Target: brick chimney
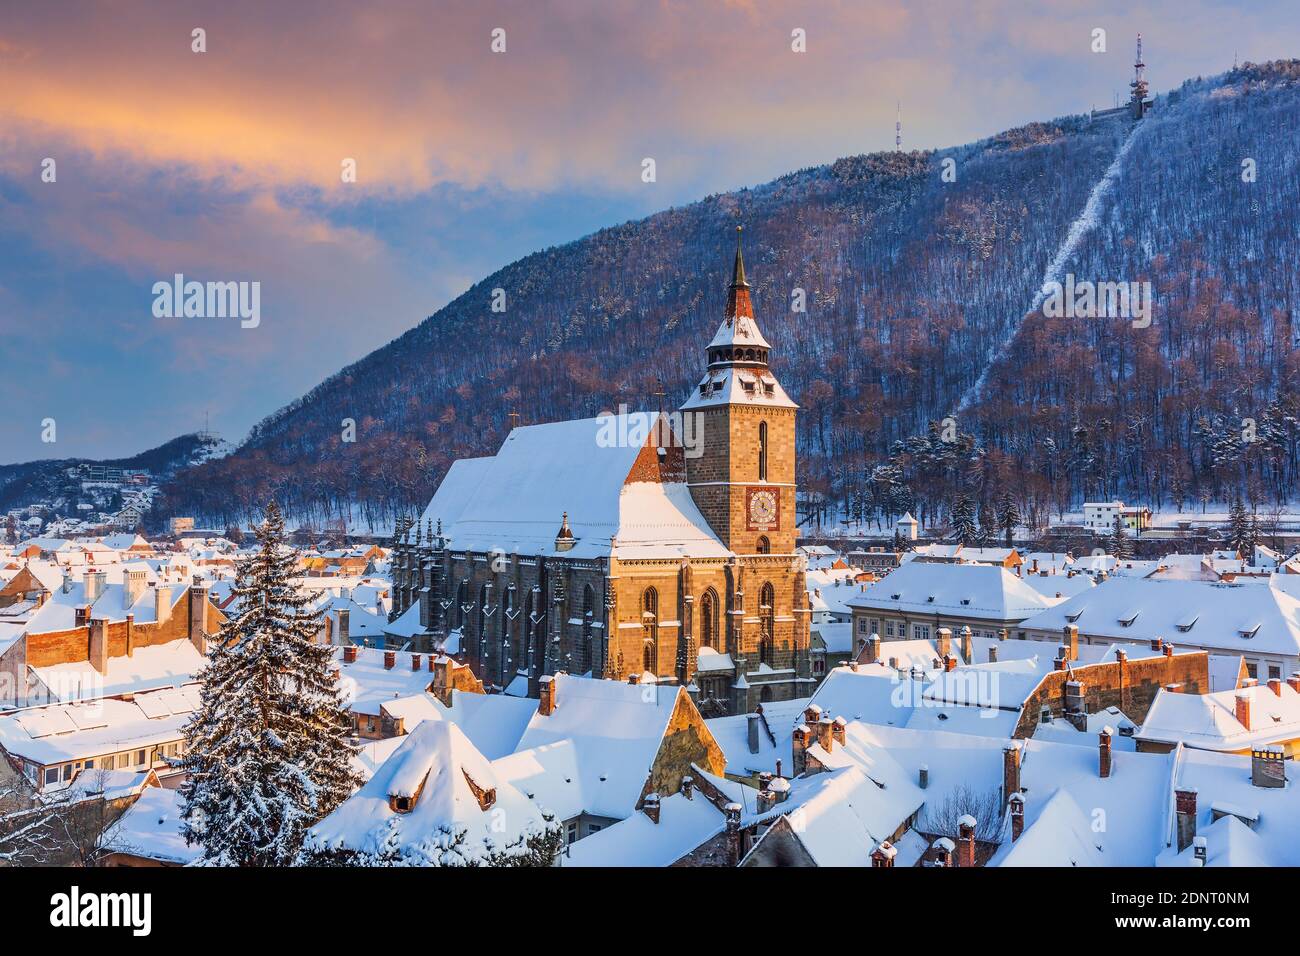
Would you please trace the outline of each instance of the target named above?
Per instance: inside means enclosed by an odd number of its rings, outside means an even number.
[[[100,674],[106,673],[108,658],[107,620],[102,618],[92,618],[89,623],[90,631],[88,661]]]
[[[828,716],[823,716],[819,721],[817,727],[817,742],[823,749],[829,753],[833,750],[834,732],[832,719]]]
[[[427,670],[431,673],[435,671],[435,662],[436,658],[434,654],[430,653],[427,658]]]
[[[1181,852],[1188,847],[1196,836],[1197,826],[1197,790],[1193,787],[1179,787],[1175,793],[1177,851]]]
[[[841,716],[835,718],[832,724],[832,738],[839,746],[844,747],[846,740],[846,720]]]
[[[958,822],[958,834],[955,867],[973,868],[975,864],[975,829],[978,823],[973,816],[966,814],[961,817]]]
[[[1105,726],[1099,735],[1099,776],[1106,779],[1111,775],[1112,765],[1112,739],[1114,731],[1110,726]]]
[[[950,672],[956,669],[957,665],[957,659],[950,655],[945,655],[943,659],[943,668],[945,672]]]
[[[876,663],[880,661],[881,640],[878,634],[872,633],[867,640],[865,647],[864,663]]]
[[[660,823],[660,799],[658,793],[652,792],[643,797],[642,809],[648,819],[649,819],[655,824]]]
[[[1171,643],[1165,642],[1162,646],[1163,655],[1168,659],[1174,655],[1174,647]]]
[[[557,708],[558,704],[555,682],[553,676],[547,675],[539,678],[539,695],[538,714],[542,716],[551,716]]]
[[[421,655],[417,653],[413,653],[411,656],[411,671],[421,671]]]
[[[1251,728],[1250,718],[1251,716],[1251,700],[1249,691],[1242,690],[1237,692],[1235,696],[1235,716],[1237,720],[1248,732]]]
[[[383,659],[384,669],[389,670],[394,669],[396,662],[396,652],[392,650],[385,650]]]
[[[806,751],[811,741],[811,731],[806,724],[801,724],[794,729],[792,736],[792,748],[793,768],[795,777],[801,776],[806,771]]]
[[[952,634],[951,629],[945,626],[937,629],[937,647],[939,655],[942,659],[951,653],[951,640]]]
[[[892,868],[897,854],[896,848],[888,841],[884,841],[871,853],[872,868]]]
[[[1294,672],[1287,678],[1287,682],[1293,691],[1300,694],[1300,672]]]
[[[339,609],[336,611],[337,627],[337,638],[340,643],[347,644],[350,639],[350,609]]]
[[[346,663],[355,663],[358,655],[358,647],[354,644],[349,644],[344,646],[343,651],[343,661]]]
[[[929,778],[929,774],[928,765],[922,764],[918,769],[918,788],[924,790],[928,788]]]
[[[998,650],[996,645],[990,645],[988,649],[988,661],[991,663],[997,662],[998,658]]]
[[[1003,748],[1003,797],[1004,803],[1009,802],[1021,789],[1021,757],[1022,745],[1021,741],[1015,740]]]
[[[1079,630],[1076,624],[1066,624],[1063,629],[1063,643],[1062,647],[1067,651],[1069,661],[1078,661],[1078,640]]]
[[[694,792],[694,781],[692,776],[686,774],[681,781],[681,794],[688,800],[692,800]]]
[[[946,837],[939,837],[932,845],[930,851],[934,866],[943,867],[951,867],[953,863],[953,856],[955,848],[953,841]]]
[[[1010,809],[1011,838],[1014,843],[1023,832],[1024,824],[1024,796],[1020,793],[1014,793],[1009,801]]]
[[[740,804],[732,802],[727,804],[724,809],[726,841],[732,865],[738,866],[742,857],[743,841],[743,835],[740,826],[742,808]]]
[[[970,664],[974,664],[973,649],[973,636],[971,628],[967,625],[963,625],[959,633],[960,637],[960,649],[962,657],[965,663]]]

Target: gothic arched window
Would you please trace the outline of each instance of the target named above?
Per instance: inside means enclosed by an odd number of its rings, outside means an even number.
[[[582,618],[583,640],[584,670],[588,671],[592,670],[594,663],[593,632],[595,613],[595,602],[594,589],[589,585],[585,585],[583,592],[583,614]]]
[[[771,663],[774,655],[774,620],[775,616],[774,601],[774,587],[769,583],[765,583],[760,592],[760,663]]]
[[[768,430],[766,422],[760,422],[759,429],[758,479],[765,482],[768,478]]]
[[[644,640],[643,663],[643,669],[651,673],[657,673],[656,661],[657,655],[658,631],[658,595],[655,588],[651,587],[645,590],[642,604],[643,608],[642,619]]]
[[[455,629],[463,629],[465,622],[465,609],[468,603],[468,581],[462,580],[457,588],[456,602],[453,609],[455,623]]]
[[[771,549],[770,540],[765,536],[760,535],[756,541],[756,553],[761,554],[771,554]]]
[[[703,593],[700,603],[700,647],[716,647],[718,642],[718,598],[716,593],[711,587]]]

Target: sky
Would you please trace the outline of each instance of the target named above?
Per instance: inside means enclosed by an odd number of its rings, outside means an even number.
[[[416,324],[496,269],[532,251],[575,240],[597,229],[849,155],[893,148],[896,107],[902,103],[904,149],[954,146],[1026,123],[1113,105],[1131,78],[1135,35],[1141,31],[1152,92],[1244,62],[1300,56],[1300,13],[1293,0],[1127,2],[876,0],[788,2],[681,0],[378,2],[0,2],[0,464],[42,458],[128,456],[205,426],[237,444],[257,421]],[[258,283],[257,324],[229,316],[159,316],[154,286],[181,274],[187,281]],[[642,179],[645,158],[655,159],[655,181]],[[1097,29],[1105,31],[1105,52],[1093,51]]]

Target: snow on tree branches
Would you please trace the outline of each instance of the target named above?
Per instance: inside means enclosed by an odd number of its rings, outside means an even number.
[[[284,525],[278,506],[272,501],[256,534],[260,548],[237,565],[234,594],[238,612],[226,622],[213,642],[203,672],[202,704],[185,727],[186,739],[183,828],[187,840],[204,848],[200,862],[209,865],[289,865],[295,860],[307,829],[354,792],[361,782],[352,766],[351,725],[333,672],[331,647],[317,642],[319,622],[290,579],[298,573],[295,552],[284,544]]]

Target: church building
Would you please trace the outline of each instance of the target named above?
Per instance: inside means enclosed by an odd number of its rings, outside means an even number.
[[[722,322],[706,349],[707,369],[686,402],[674,413],[610,413],[595,418],[514,428],[495,456],[459,460],[450,468],[420,520],[401,530],[393,561],[395,603],[389,638],[418,650],[444,653],[469,666],[488,690],[537,697],[540,677],[560,672],[685,686],[706,716],[751,712],[760,701],[795,699],[812,693],[804,557],[796,551],[795,406],[770,370],[771,347],[755,322],[738,235],[734,273]]]

